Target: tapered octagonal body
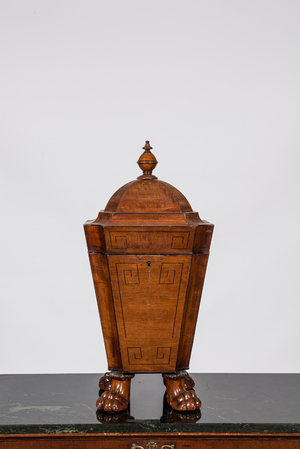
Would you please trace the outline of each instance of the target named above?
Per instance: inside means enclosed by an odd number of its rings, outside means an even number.
[[[138,162],[144,173],[138,179],[123,186],[111,197],[104,211],[100,212],[95,220],[87,221],[84,225],[92,272],[107,355],[109,369],[121,371],[125,373],[169,373],[188,369],[213,229],[213,225],[200,219],[198,213],[193,211],[187,199],[174,187],[152,175],[152,171],[157,163],[148,141],[144,147],[145,151]]]

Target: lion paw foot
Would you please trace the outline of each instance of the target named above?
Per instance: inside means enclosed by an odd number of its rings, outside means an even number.
[[[127,409],[129,404],[130,390],[130,379],[125,380],[121,380],[110,378],[111,382],[109,391],[104,391],[96,402],[96,406],[98,410],[103,410],[107,412],[119,412]]]
[[[118,393],[116,392],[109,392],[105,391],[99,398],[96,403],[97,409],[99,410],[103,410],[107,412],[119,412],[127,409],[128,407],[128,401]]]
[[[175,379],[165,378],[166,388],[166,399],[168,404],[174,409],[180,411],[193,411],[199,409],[201,406],[201,402],[193,389],[194,385],[194,381],[189,375]]]
[[[198,409],[201,407],[201,403],[200,399],[196,396],[196,394],[194,390],[189,390],[187,391],[183,391],[179,393],[172,398],[168,395],[166,397],[167,401],[172,408],[179,411],[193,411]]]

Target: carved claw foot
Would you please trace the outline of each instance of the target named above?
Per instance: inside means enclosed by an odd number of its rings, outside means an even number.
[[[101,377],[99,381],[99,388],[102,390],[109,391],[111,390],[112,380],[112,379],[109,372],[108,372],[104,374],[105,375]]]
[[[186,375],[183,379],[184,379],[185,388],[186,390],[190,390],[194,389],[195,385],[195,383],[194,381],[187,372]]]
[[[191,411],[199,409],[201,406],[201,402],[193,389],[194,385],[195,385],[193,379],[189,376],[187,372],[184,371],[173,374],[163,374],[165,386],[166,386],[166,400],[169,405],[174,409],[180,411]]]
[[[131,378],[135,375],[130,375],[126,374],[111,372],[112,373],[107,373],[100,380],[99,385],[101,389],[100,383],[104,378],[103,385],[106,386],[107,391],[104,391],[96,402],[96,406],[98,410],[103,410],[107,412],[119,412],[127,409],[129,404],[130,396],[130,390]],[[110,378],[111,382],[110,384],[108,382],[108,378]],[[109,384],[110,385],[109,391],[108,389]],[[105,376],[107,382],[105,382]]]

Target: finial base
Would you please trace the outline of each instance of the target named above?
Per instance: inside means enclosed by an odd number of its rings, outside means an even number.
[[[153,180],[158,179],[155,175],[149,174],[142,174],[144,175],[140,175],[137,179],[142,180],[149,180],[149,179]]]

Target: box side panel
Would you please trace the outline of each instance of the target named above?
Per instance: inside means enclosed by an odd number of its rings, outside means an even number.
[[[193,253],[196,253],[209,251],[213,232],[214,226],[215,225],[208,223],[210,224],[203,224],[196,227],[194,243],[193,249]]]
[[[89,256],[96,295],[100,317],[107,357],[109,369],[122,370],[122,366],[118,334],[111,288],[110,276],[108,266],[107,255],[100,253],[90,253]]]
[[[188,369],[193,342],[202,292],[205,275],[209,254],[208,253],[200,253],[192,255],[191,269],[188,284],[182,324],[176,368],[177,370]]]
[[[89,252],[105,252],[106,249],[104,236],[103,227],[99,225],[89,224],[85,224],[84,227],[85,234],[88,248]]]

